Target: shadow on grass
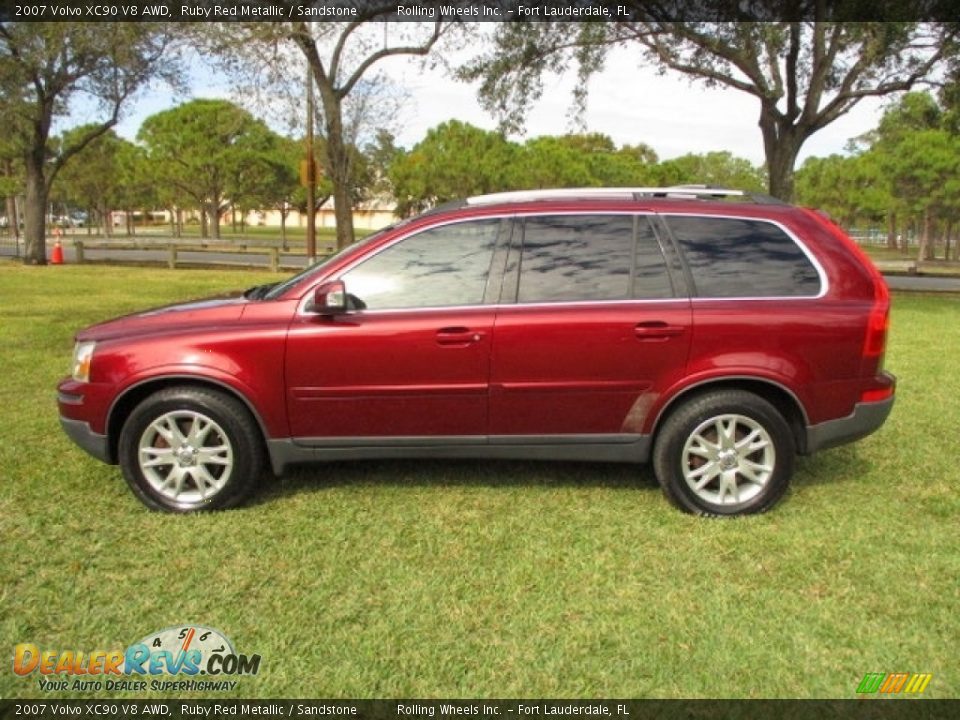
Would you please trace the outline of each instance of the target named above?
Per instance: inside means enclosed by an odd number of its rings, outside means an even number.
[[[792,484],[799,486],[816,486],[847,482],[874,471],[879,462],[871,458],[870,452],[862,452],[855,443],[817,453],[811,456],[797,458]]]
[[[368,485],[403,487],[482,487],[605,488],[617,490],[635,490],[660,491],[651,467],[644,465],[574,462],[438,459],[391,459],[382,460],[332,461],[294,467],[278,478],[267,472],[261,477],[260,486],[248,504],[266,503],[279,497],[286,497],[333,488]]]

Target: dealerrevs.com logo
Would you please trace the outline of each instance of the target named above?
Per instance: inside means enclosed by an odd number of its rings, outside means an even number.
[[[17,676],[36,677],[39,689],[43,691],[111,691],[126,690],[140,692],[147,690],[172,691],[234,690],[239,682],[232,677],[256,675],[260,670],[261,655],[236,653],[229,639],[222,633],[212,628],[196,625],[185,625],[167,628],[151,634],[123,649],[86,651],[47,649],[32,643],[19,643],[14,647],[13,670]]]

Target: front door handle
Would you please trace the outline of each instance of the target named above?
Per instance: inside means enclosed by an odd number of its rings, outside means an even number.
[[[437,343],[441,345],[455,347],[465,347],[481,341],[486,333],[471,329],[467,327],[457,326],[459,327],[447,327],[439,329],[436,335]]]
[[[643,340],[662,341],[680,335],[685,331],[685,327],[681,325],[675,325],[662,321],[644,321],[636,325],[634,330],[636,338]]]

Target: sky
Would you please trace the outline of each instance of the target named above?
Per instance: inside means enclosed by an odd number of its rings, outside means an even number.
[[[730,89],[709,88],[678,73],[659,74],[653,67],[639,64],[636,53],[618,48],[608,56],[605,69],[590,80],[585,131],[608,134],[618,145],[644,143],[650,145],[662,160],[689,153],[728,151],[761,166],[765,158],[758,124],[759,101],[750,95]],[[416,59],[390,58],[376,66],[408,92],[408,99],[391,127],[400,145],[409,148],[424,137],[428,129],[454,118],[487,129],[496,129],[496,119],[484,111],[478,103],[476,85],[455,81],[441,68],[429,68]],[[511,138],[516,140],[543,135],[558,135],[577,130],[569,121],[574,73],[567,76],[548,78],[542,99],[528,111],[525,135]],[[848,140],[874,128],[879,121],[884,102],[870,98],[808,140],[801,152],[797,166],[807,157],[843,153]],[[133,140],[144,118],[184,100],[172,97],[168,89],[154,88],[130,107],[116,130],[124,137]],[[195,63],[191,73],[191,97],[226,98],[243,103],[244,97],[202,63]]]

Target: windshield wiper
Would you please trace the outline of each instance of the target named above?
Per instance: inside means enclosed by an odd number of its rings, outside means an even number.
[[[251,300],[258,300],[263,299],[266,294],[274,287],[278,284],[276,283],[270,283],[266,284],[258,285],[250,288],[243,293],[244,297]]]

